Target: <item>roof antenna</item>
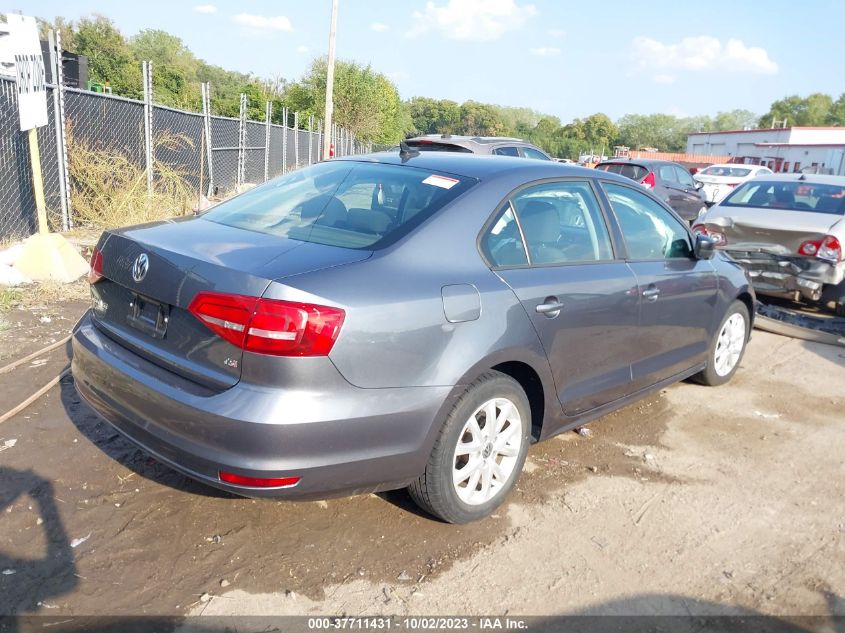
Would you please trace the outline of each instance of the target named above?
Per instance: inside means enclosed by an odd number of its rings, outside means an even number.
[[[419,150],[410,146],[404,141],[400,141],[400,157],[403,163],[409,159],[419,155],[420,154]]]

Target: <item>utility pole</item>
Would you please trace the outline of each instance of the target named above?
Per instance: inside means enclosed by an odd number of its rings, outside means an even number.
[[[333,105],[333,90],[335,58],[335,48],[336,32],[338,0],[332,0],[332,7],[328,55],[327,68],[327,76],[325,110],[324,118],[325,122],[324,126],[326,130],[330,130],[332,125]],[[326,134],[323,139],[322,160],[328,159],[330,154],[331,134]]]

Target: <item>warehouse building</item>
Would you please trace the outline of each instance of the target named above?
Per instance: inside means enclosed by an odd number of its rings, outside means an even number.
[[[803,170],[816,170],[822,173],[845,175],[845,127],[787,127],[779,128],[742,130],[718,132],[701,132],[688,134],[687,153],[723,157],[728,156],[731,162],[766,166],[776,172],[799,172]]]

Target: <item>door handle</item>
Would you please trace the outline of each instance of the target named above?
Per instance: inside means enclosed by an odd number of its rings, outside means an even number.
[[[654,287],[650,287],[652,288],[648,288],[642,292],[642,296],[650,301],[656,301],[660,293],[660,289]]]
[[[537,313],[552,317],[556,316],[565,305],[553,297],[548,297],[545,302],[536,306],[535,310]]]

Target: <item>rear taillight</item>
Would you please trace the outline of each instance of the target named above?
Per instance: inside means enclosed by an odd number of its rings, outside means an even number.
[[[647,189],[651,189],[655,187],[656,181],[654,172],[649,172],[639,183]]]
[[[261,488],[269,488],[290,487],[296,485],[302,479],[298,477],[262,478],[250,477],[224,471],[219,471],[218,475],[220,480],[224,482],[241,486]]]
[[[101,251],[95,247],[92,254],[87,279],[89,283],[93,285],[103,278],[103,257]]]
[[[702,235],[710,237],[714,241],[717,246],[723,246],[727,244],[726,235],[720,232],[707,229],[704,224],[696,224],[690,230],[696,235]]]
[[[734,183],[726,183],[725,182],[726,186],[733,188],[739,185],[741,183],[736,182]]]
[[[330,352],[339,333],[345,316],[344,311],[338,308],[295,302],[200,291],[189,306],[189,311],[213,331],[226,340],[243,350],[257,353],[284,356],[325,356]]]
[[[843,253],[841,244],[835,236],[828,235],[821,239],[817,240],[808,240],[804,242],[799,246],[798,253],[805,256],[816,257],[823,260],[834,263],[841,261],[843,258]]]

